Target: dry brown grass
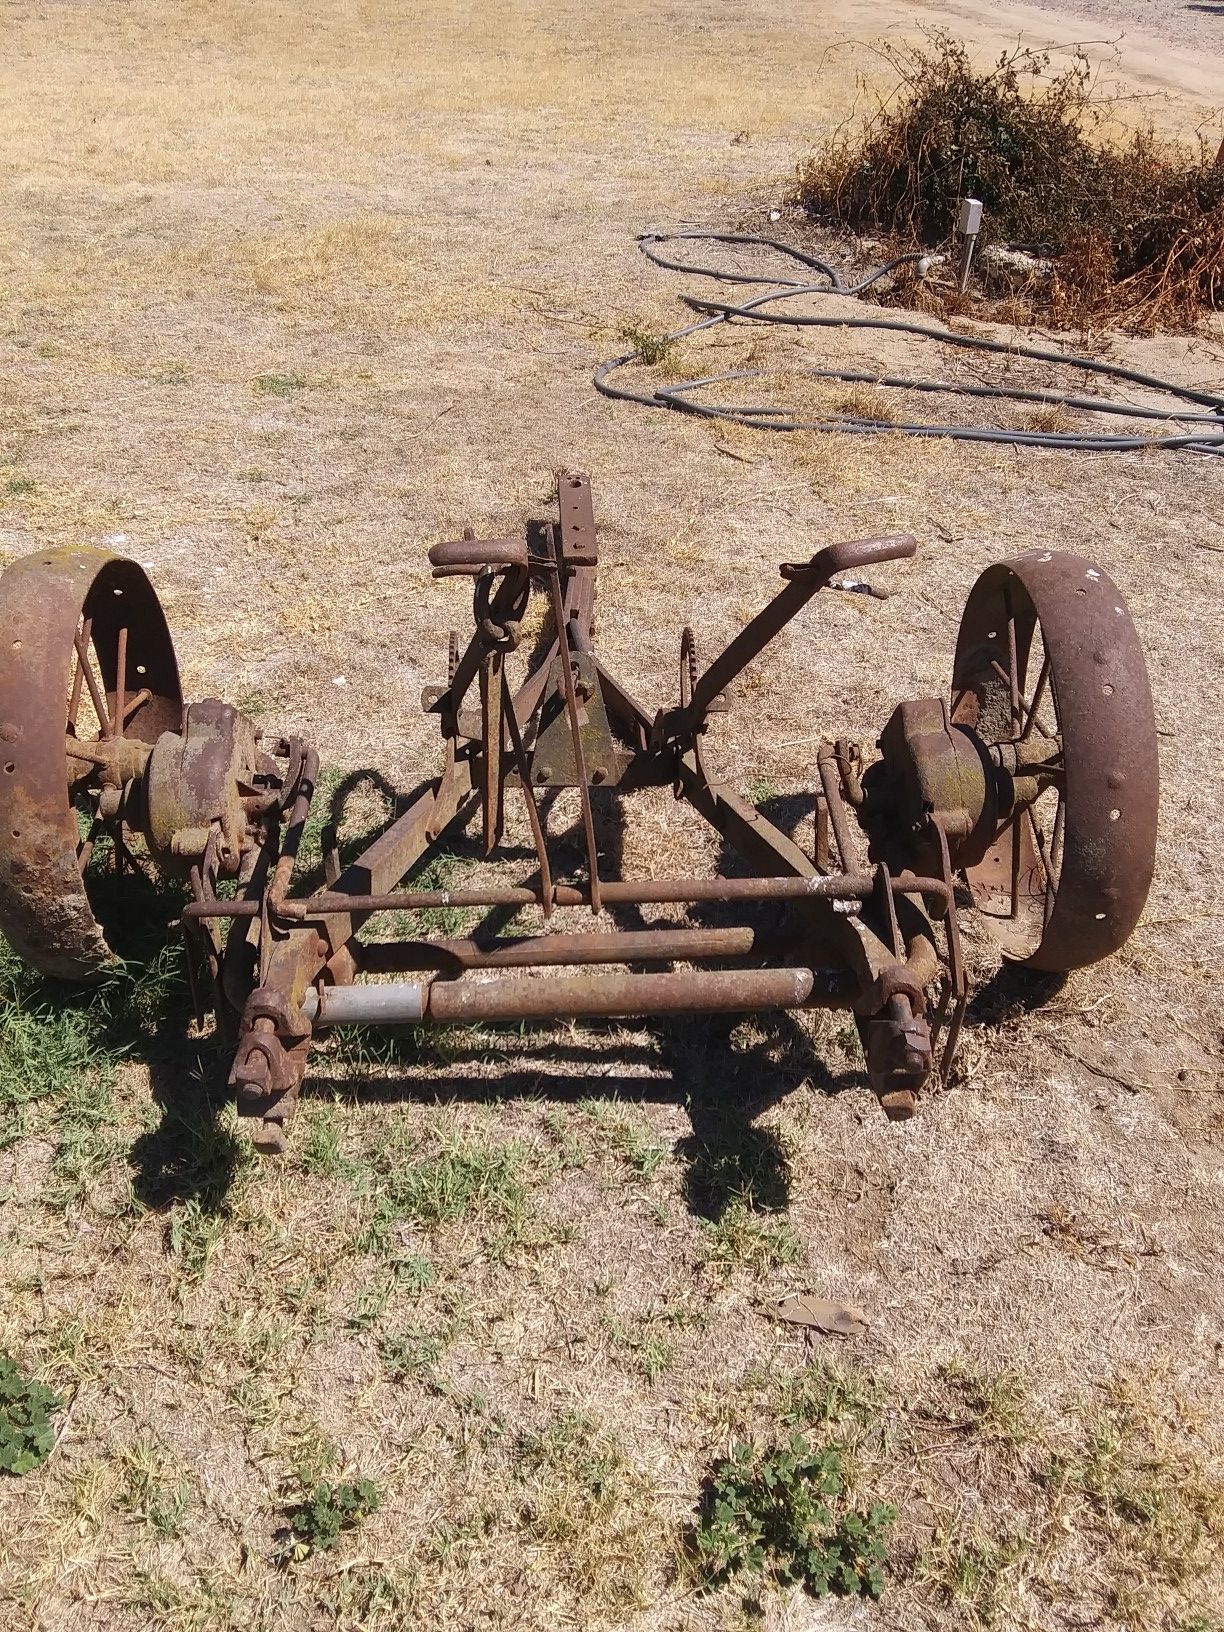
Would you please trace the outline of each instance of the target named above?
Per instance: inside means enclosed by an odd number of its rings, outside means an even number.
[[[1211,814],[1224,798],[1217,527],[1221,474],[1189,459],[1080,460],[878,438],[774,437],[609,406],[588,383],[626,319],[666,327],[672,302],[635,256],[628,230],[701,214],[722,225],[752,200],[777,197],[815,129],[846,114],[868,52],[831,43],[912,21],[892,5],[584,9],[554,0],[472,9],[275,8],[106,4],[5,10],[3,162],[14,183],[1,230],[0,560],[53,540],[113,538],[152,569],[178,637],[188,691],[240,700],[270,728],[307,730],[335,768],[376,767],[402,788],[435,762],[418,688],[439,678],[464,596],[429,579],[422,549],[465,524],[497,534],[544,507],[553,465],[589,465],[604,529],[600,645],[640,696],[671,701],[682,623],[711,651],[773,590],[778,566],[838,536],[913,529],[922,560],[878,574],[893,600],[834,597],[786,634],[710,742],[711,761],[763,800],[810,786],[810,747],[833,724],[870,742],[894,699],[946,686],[959,606],[981,567],[1042,539],[1091,550],[1123,585],[1150,651],[1168,788],[1153,902],[1128,952],[1027,1014],[1000,1003],[975,1016],[957,1084],[902,1130],[879,1119],[845,1018],[739,1027],[728,1042],[698,1026],[441,1037],[427,1054],[320,1055],[288,1161],[258,1165],[225,1110],[211,1118],[194,1043],[137,1026],[138,1052],[3,1115],[3,1342],[65,1395],[61,1440],[44,1470],[0,1485],[0,1621],[17,1629],[631,1627],[650,1632],[737,1624],[736,1595],[697,1595],[681,1554],[704,1474],[735,1438],[803,1423],[849,1442],[860,1486],[902,1506],[893,1573],[876,1627],[1088,1624],[1197,1631],[1220,1617],[1219,1568],[1207,1554],[1219,1476],[1219,882]],[[282,1568],[285,1512],[315,1480],[365,1476],[380,1487],[380,1509],[333,1550]],[[627,874],[709,865],[717,847],[664,793],[638,802],[622,836]],[[869,1337],[836,1353],[764,1319],[761,1300],[804,1286],[863,1305]],[[1120,348],[1155,373],[1219,378],[1224,350],[1210,340]],[[803,349],[739,335],[725,365],[800,367]],[[1120,1512],[1108,1491],[1142,1474],[1164,1503],[1154,1526]],[[832,349],[849,366],[913,372],[904,350],[861,351],[844,335]],[[1154,52],[1143,74],[1202,72]]]

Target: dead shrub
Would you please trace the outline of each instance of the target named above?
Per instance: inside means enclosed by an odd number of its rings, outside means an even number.
[[[934,32],[923,47],[891,47],[886,51],[901,80],[896,91],[854,129],[845,129],[799,169],[798,197],[813,216],[834,227],[882,234],[890,240],[932,247],[947,242],[954,228],[959,197],[972,194],[985,204],[981,243],[1023,245],[1055,258],[1055,272],[1044,286],[1025,292],[1029,301],[1060,321],[1086,323],[1117,322],[1136,330],[1191,327],[1224,294],[1224,169],[1205,146],[1196,152],[1159,135],[1149,126],[1122,138],[1107,129],[1109,108],[1082,53],[1055,73],[1047,55],[1016,48],[985,70],[972,64],[963,43]]]

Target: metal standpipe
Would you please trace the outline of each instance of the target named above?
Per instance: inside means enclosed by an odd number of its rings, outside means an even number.
[[[551,977],[519,976],[482,979],[460,978],[331,986],[310,990],[301,1008],[316,1028],[343,1025],[368,1026],[417,1023],[466,1024],[489,1021],[599,1019],[675,1014],[756,1012],[806,1007],[842,1007],[853,983],[840,971],[789,968],[606,975],[580,974]]]

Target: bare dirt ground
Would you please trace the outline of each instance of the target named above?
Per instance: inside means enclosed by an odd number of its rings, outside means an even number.
[[[881,1118],[842,1023],[636,1028],[448,1039],[428,1056],[321,1060],[285,1162],[257,1163],[227,1118],[206,1132],[189,1048],[146,1023],[119,1066],[57,1070],[5,1111],[2,1342],[69,1402],[46,1467],[0,1485],[0,1624],[20,1628],[543,1627],[932,1626],[1219,1628],[1224,1339],[1221,1026],[1212,992],[1224,941],[1214,817],[1224,796],[1221,463],[1178,453],[1092,457],[879,438],[765,437],[605,402],[589,384],[624,324],[675,327],[680,283],[641,261],[632,236],[650,225],[733,225],[783,198],[794,163],[855,106],[878,39],[943,24],[991,55],[1012,41],[1124,39],[1088,49],[1168,127],[1193,137],[1219,93],[1219,6],[810,6],[794,1],[385,7],[102,4],[3,5],[0,563],[46,541],[109,540],[147,564],[166,602],[190,695],[219,694],[319,743],[325,764],[410,784],[434,763],[418,691],[439,676],[463,594],[429,579],[423,550],[465,524],[496,535],[542,509],[556,465],[590,469],[603,531],[602,648],[640,695],[671,699],[683,623],[713,649],[774,589],[777,565],[839,537],[911,529],[920,558],[881,574],[894,598],[815,605],[766,658],[711,752],[755,798],[783,797],[811,784],[806,750],[833,725],[870,742],[894,700],[944,689],[964,596],[987,563],[1040,541],[1090,553],[1122,587],[1148,648],[1165,789],[1157,878],[1144,920],[1125,953],[1024,1010],[995,999],[976,1009],[956,1081],[902,1127]],[[898,1506],[889,1584],[879,1605],[698,1589],[683,1548],[705,1475],[736,1438],[795,1430],[843,1442],[855,1492]],[[380,1508],[332,1550],[285,1559],[286,1514],[319,1477],[375,1483]],[[852,1301],[871,1317],[865,1338],[811,1343],[761,1314],[760,1302],[794,1287]],[[1115,357],[1220,391],[1224,343],[1211,328],[1194,338],[1110,342]],[[701,856],[703,838],[647,800],[623,840],[627,872]],[[887,340],[840,337],[823,350],[885,368],[911,361]]]

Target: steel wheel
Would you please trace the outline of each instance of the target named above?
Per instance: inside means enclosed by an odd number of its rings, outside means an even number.
[[[1064,971],[1094,963],[1118,950],[1135,928],[1146,900],[1154,868],[1159,780],[1156,730],[1146,665],[1136,632],[1119,592],[1104,571],[1083,559],[1063,552],[1034,551],[990,568],[977,580],[964,610],[957,645],[952,692],[953,721],[973,728],[1000,759],[1044,760],[1037,796],[1020,800],[995,844],[966,874],[974,899],[1006,956],[1046,971]]]
[[[99,760],[121,767],[143,765],[143,745],[181,726],[182,702],[174,649],[156,594],[140,566],[100,549],[44,550],[18,560],[0,578],[0,930],[26,960],[48,975],[82,981],[96,980],[117,962],[90,903],[97,869],[105,858],[117,874],[139,865],[129,848],[122,786],[102,787]]]

